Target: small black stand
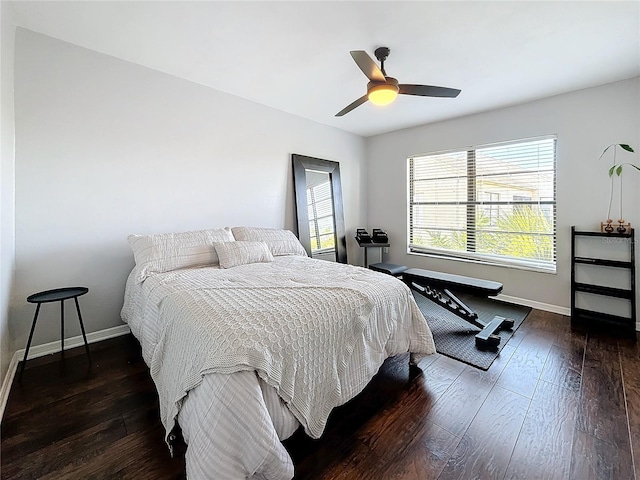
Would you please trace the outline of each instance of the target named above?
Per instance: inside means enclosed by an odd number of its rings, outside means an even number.
[[[78,301],[78,297],[87,293],[89,288],[83,287],[67,287],[39,292],[32,295],[27,298],[27,302],[37,304],[36,310],[20,371],[19,380],[21,382],[34,332],[41,304],[60,301],[61,309],[61,351],[62,359],[64,359],[64,300],[73,298],[74,299],[84,341],[86,352],[91,364],[91,358],[89,348],[83,323]]]
[[[364,267],[367,268],[369,267],[368,260],[368,253],[367,253],[370,248],[380,248],[382,252],[382,249],[390,246],[390,243],[366,242],[360,242],[356,236],[356,240],[361,248],[364,248]],[[380,254],[380,259],[382,262],[382,253]]]

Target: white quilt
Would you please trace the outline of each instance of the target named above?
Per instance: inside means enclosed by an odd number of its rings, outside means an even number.
[[[420,354],[435,353],[432,336],[408,288],[395,278],[357,267],[293,256],[277,258],[275,262],[237,266],[227,270],[211,267],[187,269],[155,275],[138,286],[128,281],[122,315],[142,344],[143,354],[159,392],[162,421],[168,433],[178,418],[187,442],[187,473],[192,478],[292,478],[291,461],[279,441],[294,432],[297,419],[314,439],[321,435],[331,410],[352,398],[364,388],[386,358],[409,351]],[[215,430],[203,432],[202,417],[212,417]]]

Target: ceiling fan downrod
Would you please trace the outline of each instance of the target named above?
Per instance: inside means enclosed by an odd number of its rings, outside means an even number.
[[[390,49],[387,47],[378,47],[374,52],[374,54],[378,60],[379,60],[381,65],[380,69],[385,77],[387,77],[386,71],[385,71],[384,67],[384,63],[390,53]]]

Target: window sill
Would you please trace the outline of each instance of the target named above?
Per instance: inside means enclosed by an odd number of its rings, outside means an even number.
[[[555,275],[557,274],[557,266],[552,269],[519,264],[515,263],[502,263],[485,259],[477,259],[458,257],[457,256],[432,253],[417,252],[408,250],[406,254],[415,256],[433,258],[441,260],[448,260],[483,265],[513,269]]]

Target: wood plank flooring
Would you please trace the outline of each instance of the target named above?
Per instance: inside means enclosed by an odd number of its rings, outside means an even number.
[[[388,360],[362,394],[333,412],[323,438],[314,441],[299,431],[284,443],[296,465],[296,480],[373,479],[412,480],[497,479],[576,479],[640,480],[640,345],[634,340],[572,330],[568,317],[534,310],[486,372],[438,354],[423,359],[418,370],[409,370],[407,355]],[[91,369],[82,348],[67,351],[62,365],[59,354],[28,361],[21,385],[15,379],[1,426],[0,467],[1,479],[185,479],[184,444],[172,460],[164,443],[155,390],[135,339],[129,335],[91,345],[93,360]]]

